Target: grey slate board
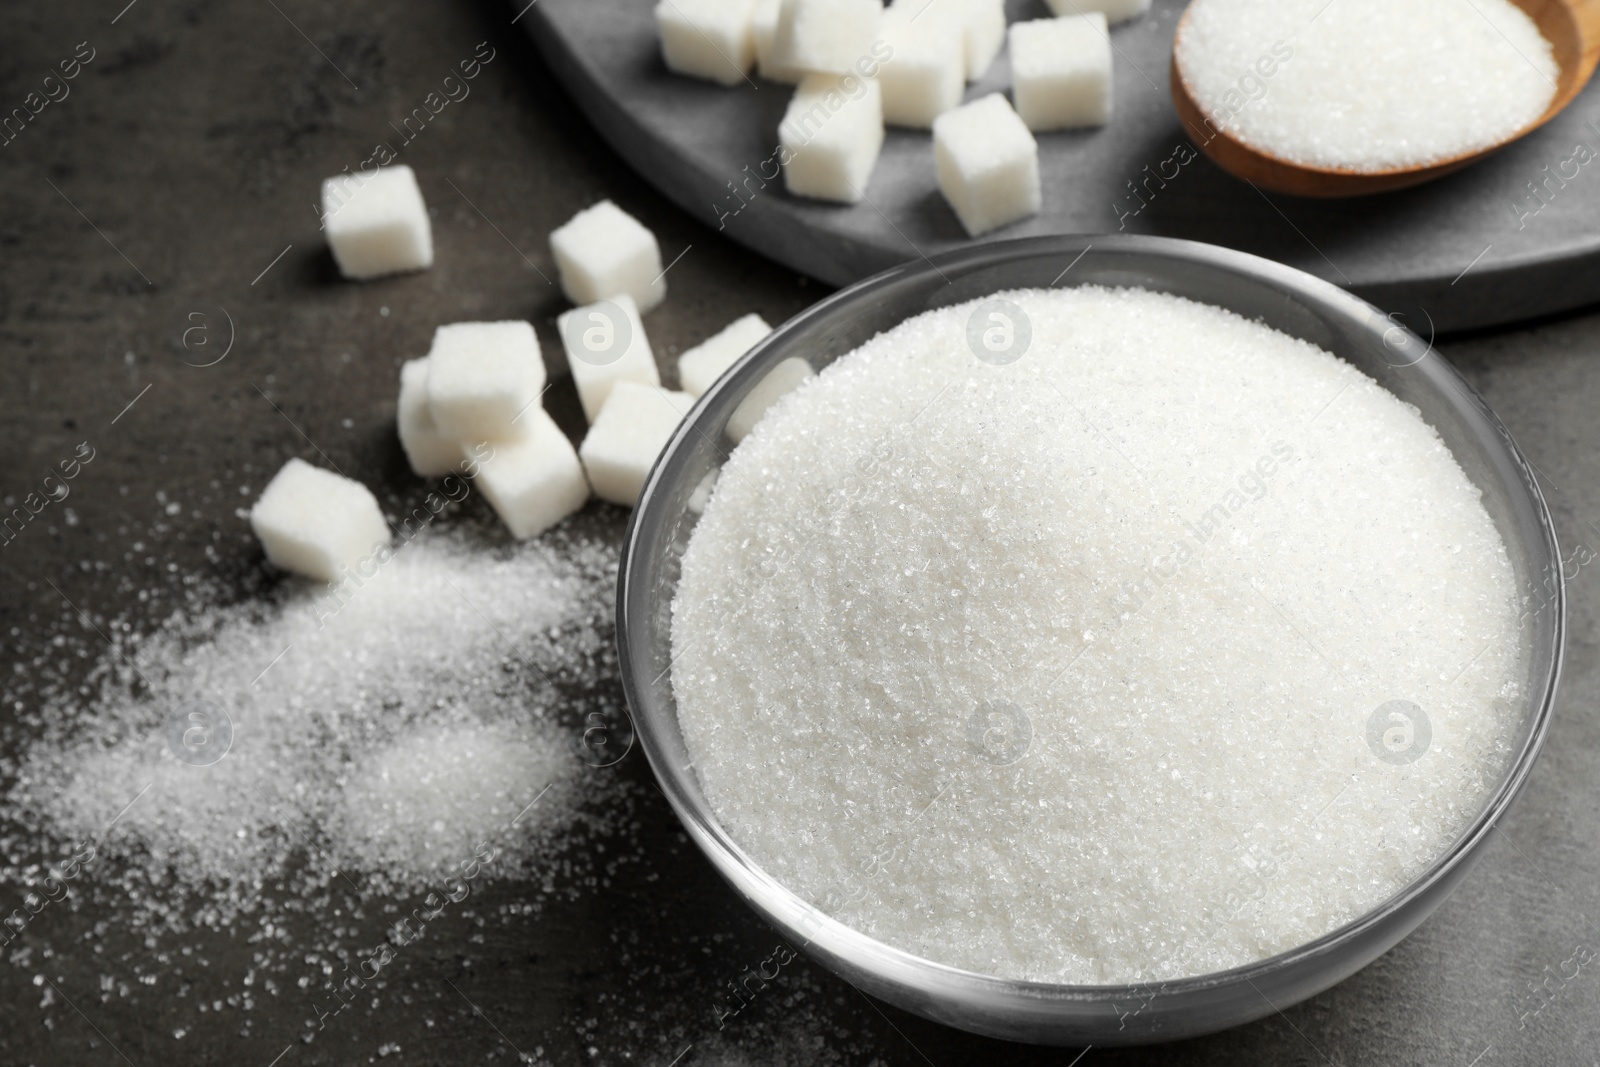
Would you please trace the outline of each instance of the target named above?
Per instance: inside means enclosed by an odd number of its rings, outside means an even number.
[[[1186,141],[1170,102],[1168,80],[1172,35],[1184,3],[1156,0],[1151,14],[1114,29],[1114,121],[1105,129],[1040,135],[1045,202],[1041,215],[988,235],[993,238],[1125,230],[1200,240],[1252,252],[1307,270],[1398,313],[1423,334],[1519,321],[1600,301],[1600,177],[1600,161],[1563,167],[1580,142],[1600,154],[1600,91],[1593,84],[1553,123],[1472,168],[1422,188],[1356,200],[1316,201],[1265,194],[1228,176],[1202,157],[1181,165]],[[968,241],[935,186],[930,134],[891,129],[863,203],[842,207],[790,197],[778,181],[761,182],[776,170],[777,126],[792,89],[760,80],[731,89],[669,73],[660,58],[651,0],[539,0],[519,19],[601,135],[641,174],[693,216],[782,264],[834,285],[846,285],[907,259],[951,249]],[[967,97],[1005,90],[1011,78],[1004,52]],[[1048,16],[1045,0],[1006,0],[1011,21]],[[1533,198],[1535,181],[1544,181],[1548,203]]]

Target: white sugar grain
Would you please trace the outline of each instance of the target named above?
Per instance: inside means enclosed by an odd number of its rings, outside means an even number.
[[[1387,899],[1438,857],[1477,813],[1503,769],[1527,666],[1512,569],[1497,530],[1451,453],[1415,410],[1330,353],[1224,311],[1147,291],[1088,289],[1004,293],[1031,325],[1031,346],[1008,366],[977,360],[967,338],[974,304],[927,312],[873,339],[779,401],[732,454],[686,550],[673,611],[673,689],[694,768],[720,821],[769,873],[846,924],[942,963],[1011,978],[1090,983],[1142,981],[1215,971],[1283,951],[1333,930]],[[1393,715],[1393,700],[1420,708],[1432,738]]]
[[[332,838],[344,846],[355,869],[453,873],[481,842],[493,846],[516,833],[526,819],[528,827],[541,824],[546,813],[566,808],[577,763],[570,748],[547,726],[543,731],[509,721],[486,725],[421,727],[381,749],[359,766],[344,787],[332,823]]]
[[[1558,71],[1552,48],[1529,16],[1508,0],[1195,0],[1173,48],[1184,79],[1214,126],[1271,155],[1307,165],[1368,172],[1431,163],[1498,144],[1539,116],[1555,95]]]
[[[336,590],[294,581],[278,598],[213,607],[198,598],[149,638],[120,632],[88,689],[59,695],[43,709],[46,728],[20,758],[2,811],[8,822],[53,841],[94,841],[127,877],[205,898],[204,917],[215,923],[252,908],[263,884],[289,879],[305,889],[332,882],[393,895],[436,883],[487,840],[514,864],[572,815],[581,794],[575,729],[559,715],[563,697],[552,679],[564,670],[581,689],[605,640],[594,612],[612,582],[610,550],[594,544],[490,546],[473,537],[430,531]],[[221,745],[229,728],[232,747],[212,763],[200,741]],[[193,752],[169,732],[176,719],[197,745]],[[144,917],[154,923],[181,923],[175,894],[170,915]]]

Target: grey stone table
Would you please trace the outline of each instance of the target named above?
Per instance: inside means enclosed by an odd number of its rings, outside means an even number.
[[[667,203],[596,140],[500,2],[374,2],[97,0],[8,10],[0,98],[8,112],[86,41],[83,71],[0,150],[0,498],[26,495],[43,469],[87,438],[99,454],[74,487],[71,516],[49,512],[0,553],[0,615],[7,663],[32,663],[73,618],[52,583],[92,617],[152,626],[171,611],[186,575],[256,590],[271,581],[240,518],[237,484],[259,482],[290,455],[316,456],[307,439],[392,504],[418,494],[392,436],[396,364],[423,351],[438,321],[526,316],[557,352],[547,232],[584,205],[609,195],[654,228],[671,258],[670,299],[648,322],[663,360],[750,309],[781,321],[824,291],[736,246]],[[726,889],[683,837],[636,754],[612,770],[631,805],[629,834],[603,867],[608,884],[564,886],[558,860],[542,911],[522,912],[517,883],[488,885],[475,906],[484,928],[463,914],[442,921],[339,1026],[317,1033],[305,995],[290,981],[265,989],[237,930],[149,942],[88,897],[40,917],[0,958],[0,1064],[226,1064],[244,1067],[505,1062],[564,1064],[1101,1064],[1593,1064],[1600,1052],[1600,964],[1576,966],[1600,940],[1600,731],[1593,720],[1599,568],[1583,567],[1572,583],[1571,649],[1565,689],[1549,745],[1529,790],[1464,888],[1411,939],[1341,987],[1256,1025],[1177,1046],[1112,1052],[1007,1047],[941,1029],[869,1000],[802,959],[790,964],[757,1000],[719,1029],[714,1004],[726,982],[770,955],[776,938]],[[1488,397],[1544,473],[1566,547],[1600,546],[1600,463],[1592,446],[1600,383],[1600,316],[1577,316],[1491,335],[1446,338],[1442,346]],[[483,40],[496,51],[466,99],[445,106],[398,153],[418,171],[434,217],[438,264],[427,274],[359,286],[339,282],[310,211],[319,178],[357,164]],[[186,365],[171,338],[197,312],[220,342],[231,318],[234,347],[213,367]],[[558,380],[551,404],[570,433],[581,425],[570,380]],[[620,538],[625,513],[596,503],[578,521]],[[0,709],[0,744],[11,754],[26,740],[15,707]],[[21,890],[0,883],[6,913]]]

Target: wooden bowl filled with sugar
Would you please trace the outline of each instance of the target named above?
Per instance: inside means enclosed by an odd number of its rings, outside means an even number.
[[[1600,0],[1194,0],[1180,21],[1172,49],[1171,92],[1179,117],[1197,146],[1226,171],[1265,190],[1324,199],[1371,194],[1422,184],[1460,169],[1543,125],[1567,106],[1586,85],[1600,56]]]

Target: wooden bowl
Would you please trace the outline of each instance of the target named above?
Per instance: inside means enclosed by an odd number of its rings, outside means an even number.
[[[1211,125],[1187,84],[1178,64],[1176,42],[1186,30],[1188,10],[1177,26],[1170,77],[1173,100],[1180,119],[1193,142],[1224,170],[1262,189],[1304,197],[1335,198],[1374,194],[1425,183],[1464,167],[1543,125],[1566,107],[1588,82],[1600,57],[1600,0],[1511,0],[1532,18],[1551,45],[1559,68],[1557,92],[1541,116],[1495,144],[1425,165],[1368,171],[1306,165],[1274,157]]]

